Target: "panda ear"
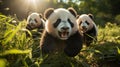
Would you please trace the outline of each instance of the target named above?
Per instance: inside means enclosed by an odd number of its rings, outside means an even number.
[[[54,12],[54,8],[50,8],[46,10],[45,10],[44,14],[44,18],[47,19],[48,19],[50,15]]]
[[[45,19],[41,13],[40,12],[39,16],[42,22],[45,24]]]
[[[94,16],[92,14],[88,14],[89,17],[93,20],[94,20]]]
[[[74,14],[72,15],[76,17],[77,15],[77,13],[74,8],[71,7],[67,9],[69,10],[71,14]]]
[[[39,17],[42,18],[42,14],[39,14]]]
[[[77,15],[76,18],[78,19],[80,15]]]

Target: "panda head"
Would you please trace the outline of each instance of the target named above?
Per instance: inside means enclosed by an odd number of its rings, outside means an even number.
[[[42,15],[38,13],[32,13],[28,16],[27,21],[27,25],[30,26],[31,29],[34,29],[38,27],[42,24]]]
[[[92,29],[94,25],[93,16],[92,14],[83,14],[79,16],[77,20],[77,24],[79,29],[80,30],[84,33]]]
[[[77,31],[77,27],[76,16],[77,15],[75,10],[73,8],[63,9],[65,8],[52,9],[54,8],[50,8],[46,10],[44,14],[45,20],[46,18],[45,28],[47,32],[53,36],[58,38],[62,40],[66,40],[67,39],[73,34]]]

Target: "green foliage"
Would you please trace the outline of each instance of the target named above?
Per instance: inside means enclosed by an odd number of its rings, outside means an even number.
[[[1,59],[0,57],[0,66],[2,67],[6,67],[7,66],[6,62],[7,64],[6,59]]]
[[[120,43],[119,41],[120,33],[119,35],[120,29],[120,27],[115,24],[112,24],[108,22],[105,27],[106,28],[103,28],[99,27],[99,33],[101,33],[97,36],[99,36],[98,39],[102,41],[106,41],[111,42]],[[101,36],[101,34],[102,34],[102,35]]]
[[[31,50],[26,50],[22,51],[24,50],[15,49],[11,49],[9,50],[5,50],[5,52],[1,53],[0,52],[0,56],[2,56],[12,54],[26,54],[31,52]]]
[[[14,24],[11,24],[13,20],[13,18],[7,17],[2,18],[2,15],[1,17],[2,19],[0,23],[1,27],[1,36],[0,36],[2,40],[1,42],[2,46],[3,47],[4,47],[3,51],[5,49],[9,49],[15,47],[13,48],[17,48],[24,49],[29,48],[30,44],[32,44],[32,40],[31,42],[32,39],[31,38],[27,38],[26,36],[26,32],[29,32],[30,36],[32,34],[26,29],[25,28],[25,21],[20,22],[16,27]],[[9,46],[4,46],[7,45]],[[25,46],[24,48],[22,47]]]
[[[120,48],[120,38],[119,40],[120,36],[120,32],[119,34],[120,30],[120,27],[115,24],[112,24],[108,22],[105,26],[105,28],[99,26],[98,29],[98,41],[97,43],[93,43],[90,47],[84,48],[81,52],[84,57],[85,55],[85,58],[90,65],[92,66],[96,65],[94,66],[98,66],[100,64],[101,66],[105,66],[106,67],[105,65],[108,65],[106,66],[111,67],[113,65],[119,65],[119,61],[118,58],[120,58],[119,53],[118,55],[119,49],[118,51],[117,47]],[[112,63],[113,62],[115,63]]]
[[[25,21],[23,21],[19,23],[17,24],[19,25],[17,25],[11,22],[15,19],[11,17],[7,17],[3,15],[0,15],[0,32],[1,30],[0,37],[0,57],[5,59],[10,63],[7,65],[14,67],[12,66],[17,66],[18,64],[18,67],[21,62],[22,62],[21,66],[22,65],[28,66],[26,63],[25,59],[27,58],[31,58],[32,57],[31,52],[32,52],[31,49],[32,49],[31,47],[33,42],[31,37],[26,38],[28,37],[26,37],[26,32],[27,32],[31,33],[29,31],[25,29],[26,23],[25,25]],[[3,62],[4,64],[4,61],[1,61],[1,63]],[[15,62],[17,63],[12,63]]]

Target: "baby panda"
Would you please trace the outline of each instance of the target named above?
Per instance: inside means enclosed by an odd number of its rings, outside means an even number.
[[[44,23],[45,21],[43,19],[41,14],[34,12],[35,13],[31,13],[28,17],[27,20],[27,24],[26,29],[30,30],[37,29],[38,29],[39,32],[42,32],[42,30],[44,27]]]
[[[84,41],[84,43],[87,45],[85,46],[89,46],[93,41],[96,42],[97,40],[98,31],[96,25],[93,20],[94,19],[92,14],[83,14],[79,16],[77,20],[78,27],[80,32],[82,32]]]
[[[44,32],[43,32],[40,43],[40,49],[41,49],[43,54],[52,54],[62,52],[66,54],[67,56],[72,57],[76,56],[80,51],[82,47],[82,36],[80,35],[77,27],[76,16],[77,15],[75,10],[72,8],[65,9],[63,8],[53,9],[55,8],[50,8],[48,9],[44,12],[44,16],[46,19]]]

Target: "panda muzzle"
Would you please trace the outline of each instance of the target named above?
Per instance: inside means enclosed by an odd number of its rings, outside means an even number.
[[[59,32],[61,31],[58,32],[60,37],[63,38],[67,38],[69,34],[69,33],[70,32],[66,31]]]
[[[85,32],[87,31],[87,28],[84,26],[82,26],[82,31]]]

